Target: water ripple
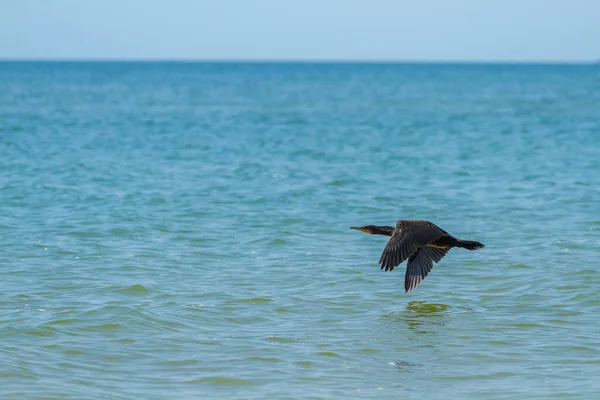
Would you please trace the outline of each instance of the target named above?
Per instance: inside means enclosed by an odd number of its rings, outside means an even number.
[[[238,64],[0,63],[0,144],[2,148],[0,188],[1,269],[0,324],[3,335],[0,398],[239,398],[399,398],[460,399],[596,398],[600,343],[597,336],[600,301],[597,248],[600,243],[599,173],[600,140],[597,110],[600,76],[593,66]],[[487,247],[479,252],[452,250],[413,293],[403,293],[404,268],[383,273],[377,263],[387,238],[350,231],[349,226],[372,224],[389,225],[397,218],[428,218],[458,236],[482,241]]]

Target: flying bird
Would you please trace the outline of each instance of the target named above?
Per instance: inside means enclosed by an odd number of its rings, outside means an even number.
[[[431,222],[423,220],[398,220],[395,227],[370,225],[349,228],[372,234],[391,236],[383,252],[379,261],[382,270],[391,271],[403,262],[408,259],[405,277],[405,294],[416,288],[432,269],[434,263],[438,263],[448,252],[452,247],[458,247],[475,250],[485,247],[481,242],[458,239]]]

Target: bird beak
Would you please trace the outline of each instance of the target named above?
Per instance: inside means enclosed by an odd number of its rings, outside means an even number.
[[[359,227],[350,227],[350,229],[362,231],[362,232],[366,232],[363,228]]]

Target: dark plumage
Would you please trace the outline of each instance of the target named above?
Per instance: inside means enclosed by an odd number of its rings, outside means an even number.
[[[388,226],[378,226],[370,225],[350,228],[367,233],[391,236],[378,262],[385,271],[391,271],[408,258],[405,279],[405,292],[409,292],[416,288],[432,269],[434,263],[439,262],[452,247],[461,247],[470,250],[476,250],[485,246],[479,242],[458,239],[431,222],[422,220],[398,220],[395,228]]]

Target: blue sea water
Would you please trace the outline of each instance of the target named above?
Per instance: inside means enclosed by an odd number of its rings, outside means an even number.
[[[598,399],[600,386],[600,65],[168,63],[52,63],[0,62],[0,332],[0,397],[31,398],[189,399],[194,398],[353,399]],[[429,219],[460,238],[482,241],[487,247],[475,252],[453,248],[413,293],[403,293],[404,265],[391,272],[380,271],[377,262],[388,238],[349,230],[350,225],[393,225],[399,219]]]

